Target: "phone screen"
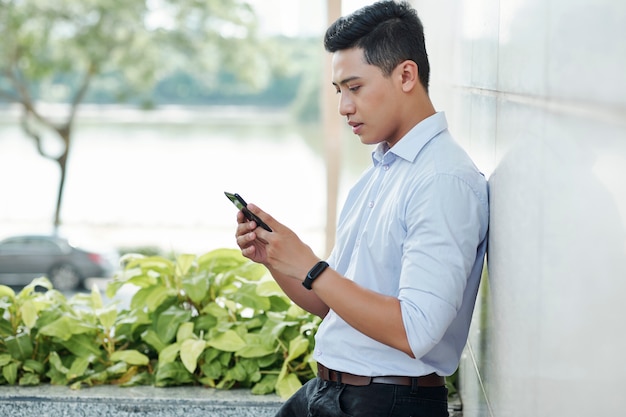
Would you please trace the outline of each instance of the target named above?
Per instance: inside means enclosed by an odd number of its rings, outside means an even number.
[[[272,233],[272,229],[266,224],[257,216],[250,212],[247,208],[247,204],[243,198],[239,194],[235,193],[224,192],[227,197],[238,209],[242,211],[245,217],[249,220],[254,221],[260,227]]]

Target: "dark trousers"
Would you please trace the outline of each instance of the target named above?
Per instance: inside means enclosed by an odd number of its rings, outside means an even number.
[[[372,384],[365,386],[353,386],[330,381],[325,381],[319,378],[314,378],[308,382],[283,404],[275,417],[347,417],[351,416],[360,417],[448,417],[447,402],[447,387],[416,387],[382,384]]]

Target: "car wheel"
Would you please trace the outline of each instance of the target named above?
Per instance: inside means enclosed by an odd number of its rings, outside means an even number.
[[[50,270],[49,274],[49,278],[54,288],[60,291],[64,291],[73,290],[77,288],[81,283],[81,279],[80,275],[76,269],[72,265],[66,264],[62,264],[54,267]]]

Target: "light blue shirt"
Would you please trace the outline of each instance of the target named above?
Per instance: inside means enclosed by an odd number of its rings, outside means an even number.
[[[400,351],[376,341],[354,329],[331,310],[324,319],[316,335],[315,359],[331,369],[367,376],[397,375],[418,376],[435,372],[441,375],[451,375],[456,369],[466,341],[480,279],[486,247],[489,215],[487,182],[468,156],[450,135],[444,113],[438,113],[421,122],[390,149],[382,142],[373,153],[373,165],[362,176],[349,193],[338,223],[336,245],[328,260],[330,266],[344,276],[375,292],[396,297],[400,300],[403,321],[415,359]]]

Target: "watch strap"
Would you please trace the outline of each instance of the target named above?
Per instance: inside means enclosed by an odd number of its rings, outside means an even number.
[[[326,261],[320,261],[314,265],[308,273],[302,284],[307,290],[312,290],[312,286],[313,282],[329,265]]]

